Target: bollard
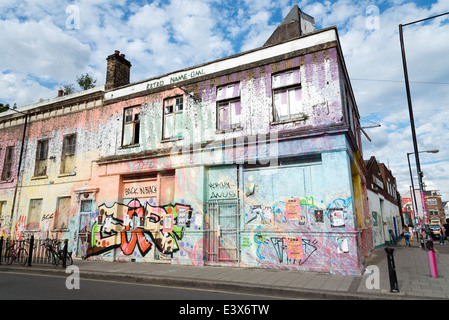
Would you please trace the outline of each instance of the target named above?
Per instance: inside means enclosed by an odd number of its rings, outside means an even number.
[[[67,250],[68,248],[68,239],[66,239],[64,240],[63,255],[63,268],[66,268]]]
[[[31,267],[32,265],[33,250],[34,244],[34,235],[31,235],[30,243],[29,248],[28,265],[28,267]]]
[[[420,234],[420,241],[422,250],[426,250],[425,249],[424,239],[422,234]]]
[[[428,237],[426,240],[426,246],[428,258],[429,267],[431,275],[434,278],[438,278],[438,274],[435,255],[432,237]]]
[[[390,292],[395,292],[395,293],[399,292],[398,282],[397,279],[394,261],[393,254],[394,249],[390,247],[386,247],[385,250],[387,254],[388,266],[389,272],[390,288]]]

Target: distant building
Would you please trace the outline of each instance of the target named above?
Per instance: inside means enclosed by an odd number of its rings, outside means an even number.
[[[401,233],[402,227],[404,223],[401,214],[401,204],[399,194],[397,190],[396,180],[390,170],[382,163],[377,162],[376,158],[373,155],[369,160],[365,160],[365,164],[367,168],[367,174],[366,178],[367,186],[367,192],[372,222],[373,241],[375,247],[379,247],[390,244],[395,240],[391,237],[397,238]]]
[[[429,222],[429,223],[434,224],[439,224],[437,223],[445,224],[445,215],[444,208],[440,192],[437,190],[430,191],[424,191],[426,206]]]

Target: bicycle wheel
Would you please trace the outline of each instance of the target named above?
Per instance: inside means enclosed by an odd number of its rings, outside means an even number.
[[[10,263],[11,265],[14,259],[14,251],[13,253],[12,249],[7,249],[7,251],[5,253],[5,262],[10,265]]]
[[[46,254],[46,263],[47,263],[51,264],[56,265],[56,260],[54,255],[52,251],[47,249]]]
[[[28,258],[28,253],[26,249],[24,248],[20,248],[18,252],[18,263],[24,266],[27,264]]]

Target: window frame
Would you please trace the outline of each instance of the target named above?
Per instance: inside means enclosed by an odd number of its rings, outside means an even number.
[[[45,163],[46,164],[48,160],[49,143],[49,139],[47,137],[46,139],[42,139],[37,141],[36,155],[35,160],[34,177],[42,177],[47,176],[47,165],[45,165],[45,170],[42,172],[38,172],[40,167]],[[42,149],[42,148],[43,144],[45,147],[44,153]]]
[[[284,70],[271,75],[272,79],[271,85],[272,87],[272,123],[274,124],[304,120],[308,119],[304,112],[304,105],[303,105],[301,76],[300,67],[292,69]],[[291,101],[291,94],[295,95],[297,94],[297,90],[299,90],[300,98],[295,101],[299,102],[298,113],[292,113],[292,109],[293,104]],[[287,116],[283,115],[281,117],[280,106],[286,105],[287,111]],[[278,99],[282,99],[283,94],[286,98],[286,103],[278,105],[276,103]],[[277,98],[279,94],[281,97]]]
[[[182,134],[182,130],[178,130],[183,126],[184,99],[185,100],[183,95],[178,95],[163,99],[162,108],[162,140],[165,141],[174,140],[183,138]],[[168,118],[173,118],[172,124],[171,133],[169,136],[167,133],[167,127]],[[177,119],[181,118],[181,124],[177,123]],[[166,109],[171,107],[169,114]]]
[[[243,129],[242,122],[242,113],[241,90],[241,82],[233,82],[217,87],[216,102],[216,128],[217,132],[228,132]],[[221,110],[225,110],[223,109],[228,109],[228,115],[226,123],[222,119],[221,114]],[[237,116],[236,109],[238,103],[240,111]],[[238,121],[234,122],[233,118],[238,118]],[[227,124],[227,128],[223,127],[224,124]]]
[[[73,172],[75,168],[76,152],[77,134],[75,133],[73,134],[69,134],[64,136],[63,139],[63,144],[62,149],[61,160],[60,173],[63,174],[67,174]],[[66,164],[67,166],[67,161],[66,161],[68,157],[71,158],[73,157],[72,162],[73,160],[73,168],[68,168],[72,170],[67,170]],[[73,139],[72,143],[68,143]]]
[[[124,109],[123,115],[122,136],[122,147],[136,146],[140,144],[140,122],[141,106],[131,106],[133,107],[128,107]],[[129,143],[124,140],[127,139],[126,130],[127,126],[131,127],[132,133]],[[131,111],[131,119],[127,120],[128,115],[126,113]],[[136,110],[137,112],[133,112]]]
[[[12,179],[12,169],[14,161],[14,146],[8,146],[10,147],[6,147],[5,152],[3,168],[1,176],[1,181],[8,181]],[[9,158],[10,155],[10,160]]]

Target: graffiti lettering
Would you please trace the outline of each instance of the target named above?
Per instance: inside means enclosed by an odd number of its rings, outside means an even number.
[[[152,186],[138,187],[131,187],[125,188],[125,196],[140,195],[147,195],[156,194],[157,190],[157,187],[153,185]]]
[[[104,204],[100,206],[98,211],[99,217],[106,217],[100,220],[106,221],[109,218],[109,225],[100,225],[97,220],[91,228],[91,240],[87,250],[86,257],[102,254],[110,251],[118,247],[124,255],[136,254],[137,249],[141,256],[146,256],[151,249],[153,244],[161,253],[170,255],[179,250],[178,241],[182,239],[184,228],[191,225],[185,221],[190,221],[192,211],[190,206],[180,204],[161,206],[153,206],[148,203],[143,206],[138,199],[133,199],[127,205],[115,203],[112,207],[108,207]],[[171,221],[170,229],[163,225]]]

